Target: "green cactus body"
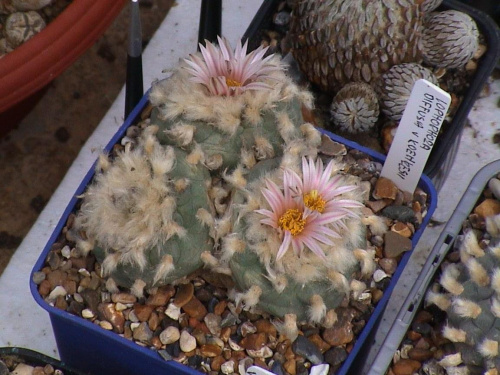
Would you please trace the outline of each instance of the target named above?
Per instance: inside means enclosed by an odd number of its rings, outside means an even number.
[[[427,301],[433,303],[446,312],[447,316],[447,324],[443,331],[443,335],[455,344],[455,348],[461,356],[461,366],[479,366],[487,369],[498,368],[500,364],[500,249],[498,239],[492,239],[488,247],[484,250],[480,248],[475,234],[473,230],[469,230],[464,236],[464,240],[460,245],[460,262],[456,264],[448,264],[443,270],[439,286],[442,292],[436,292],[437,285],[427,296]]]
[[[132,150],[127,149],[115,159],[105,171],[97,175],[94,184],[89,187],[78,218],[79,225],[96,244],[94,252],[104,271],[120,286],[131,287],[140,279],[147,286],[156,286],[174,281],[188,275],[202,266],[200,255],[203,251],[211,250],[213,242],[209,235],[209,229],[198,217],[199,209],[209,212],[213,211],[208,195],[209,175],[208,171],[202,164],[190,164],[186,161],[188,155],[183,150],[160,146],[152,135]]]
[[[154,83],[150,96],[150,100],[154,107],[151,117],[151,123],[159,126],[158,138],[162,144],[180,147],[190,152],[199,148],[202,160],[209,169],[234,169],[238,164],[243,163],[242,152],[253,154],[256,161],[282,155],[283,144],[300,136],[300,129],[294,124],[303,124],[303,119],[301,109],[303,105],[310,106],[312,101],[309,93],[301,91],[280,69],[272,73],[270,89],[258,91],[248,91],[236,96],[225,97],[209,95],[203,86],[189,81],[189,74],[182,65],[168,79]],[[275,65],[279,66],[279,60],[272,60]]]
[[[227,246],[229,265],[238,290],[242,292],[239,297],[244,305],[251,305],[256,299],[258,308],[279,317],[292,313],[300,321],[310,321],[319,324],[325,317],[326,312],[337,308],[345,298],[349,298],[351,280],[360,276],[360,263],[352,250],[366,248],[365,228],[359,218],[350,218],[345,220],[345,228],[340,232],[341,236],[333,246],[325,246],[326,261],[307,250],[298,257],[290,251],[280,260],[276,261],[276,253],[281,240],[276,230],[261,224],[262,215],[255,212],[257,208],[263,207],[265,203],[261,193],[266,179],[280,180],[283,168],[278,162],[269,160],[255,166],[247,177],[249,182],[245,189],[235,193],[232,204],[234,224],[232,234],[237,239],[234,248]]]

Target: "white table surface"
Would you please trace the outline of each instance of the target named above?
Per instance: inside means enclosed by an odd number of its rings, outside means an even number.
[[[106,145],[123,121],[124,101],[125,95],[123,89],[92,135],[88,140],[38,219],[13,256],[8,266],[0,277],[0,347],[7,346],[27,347],[58,359],[58,353],[48,314],[34,302],[29,289],[29,276],[32,268],[82,178],[92,165],[99,150]],[[492,82],[490,95],[477,101],[469,116],[471,126],[465,128],[456,159],[449,176],[438,196],[438,206],[433,218],[444,223],[451,215],[454,208],[477,170],[494,160],[500,159],[500,145],[493,144],[492,135],[500,131],[500,109],[497,104],[500,97],[500,79]],[[200,0],[180,0],[170,11],[143,53],[144,82],[146,89],[154,80],[166,77],[161,71],[176,66],[179,59],[196,50]],[[223,0],[222,33],[234,46],[246,29],[263,0]],[[443,228],[443,225],[426,229],[402,276],[409,286],[415,280],[424,261]],[[405,297],[406,289],[397,285],[384,315],[386,322],[379,327],[380,335],[384,333]]]

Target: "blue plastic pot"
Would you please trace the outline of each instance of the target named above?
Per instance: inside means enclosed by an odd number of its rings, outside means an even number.
[[[196,370],[172,361],[164,361],[156,351],[138,345],[112,332],[102,329],[97,325],[47,304],[40,295],[32,276],[30,283],[31,293],[38,304],[49,314],[61,359],[70,366],[79,370],[93,374],[121,375],[184,374],[200,374]],[[411,252],[407,252],[402,258],[389,286],[376,307],[370,319],[358,337],[352,350],[337,374],[342,375],[347,374],[361,347],[383,310],[398,279],[406,265]],[[32,273],[39,271],[43,268],[46,259],[52,246],[58,239],[69,215],[74,211],[78,201],[77,196],[83,193],[94,175],[94,168],[91,168],[84,177],[73,198],[64,212],[49,240],[33,268]],[[414,247],[428,223],[437,205],[437,193],[429,178],[422,176],[419,185],[428,195],[430,202],[428,206],[428,211],[421,226],[414,235],[412,241]],[[138,116],[147,103],[147,95],[145,95],[106,147],[107,152],[122,138],[128,128]],[[352,142],[341,140],[347,147],[357,149],[367,154],[377,161],[382,162],[385,157],[367,148],[362,147]],[[327,132],[323,132],[338,142],[340,137]]]

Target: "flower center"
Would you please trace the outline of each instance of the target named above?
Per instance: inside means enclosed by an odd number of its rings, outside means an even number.
[[[242,85],[241,83],[235,80],[231,79],[227,77],[226,78],[226,84],[230,87],[241,87]]]
[[[326,202],[319,194],[317,190],[312,190],[308,193],[303,196],[305,206],[312,210],[314,210],[322,214],[325,208]]]
[[[279,218],[278,222],[279,226],[282,230],[286,230],[290,232],[294,236],[301,233],[305,227],[306,221],[302,216],[302,212],[296,209],[289,209]]]

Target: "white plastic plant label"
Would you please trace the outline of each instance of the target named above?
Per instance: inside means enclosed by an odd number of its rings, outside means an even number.
[[[424,167],[438,136],[442,124],[444,120],[451,101],[451,96],[442,89],[426,80],[420,79],[415,83],[397,130],[380,176],[390,179],[403,191],[414,192],[423,171]]]

